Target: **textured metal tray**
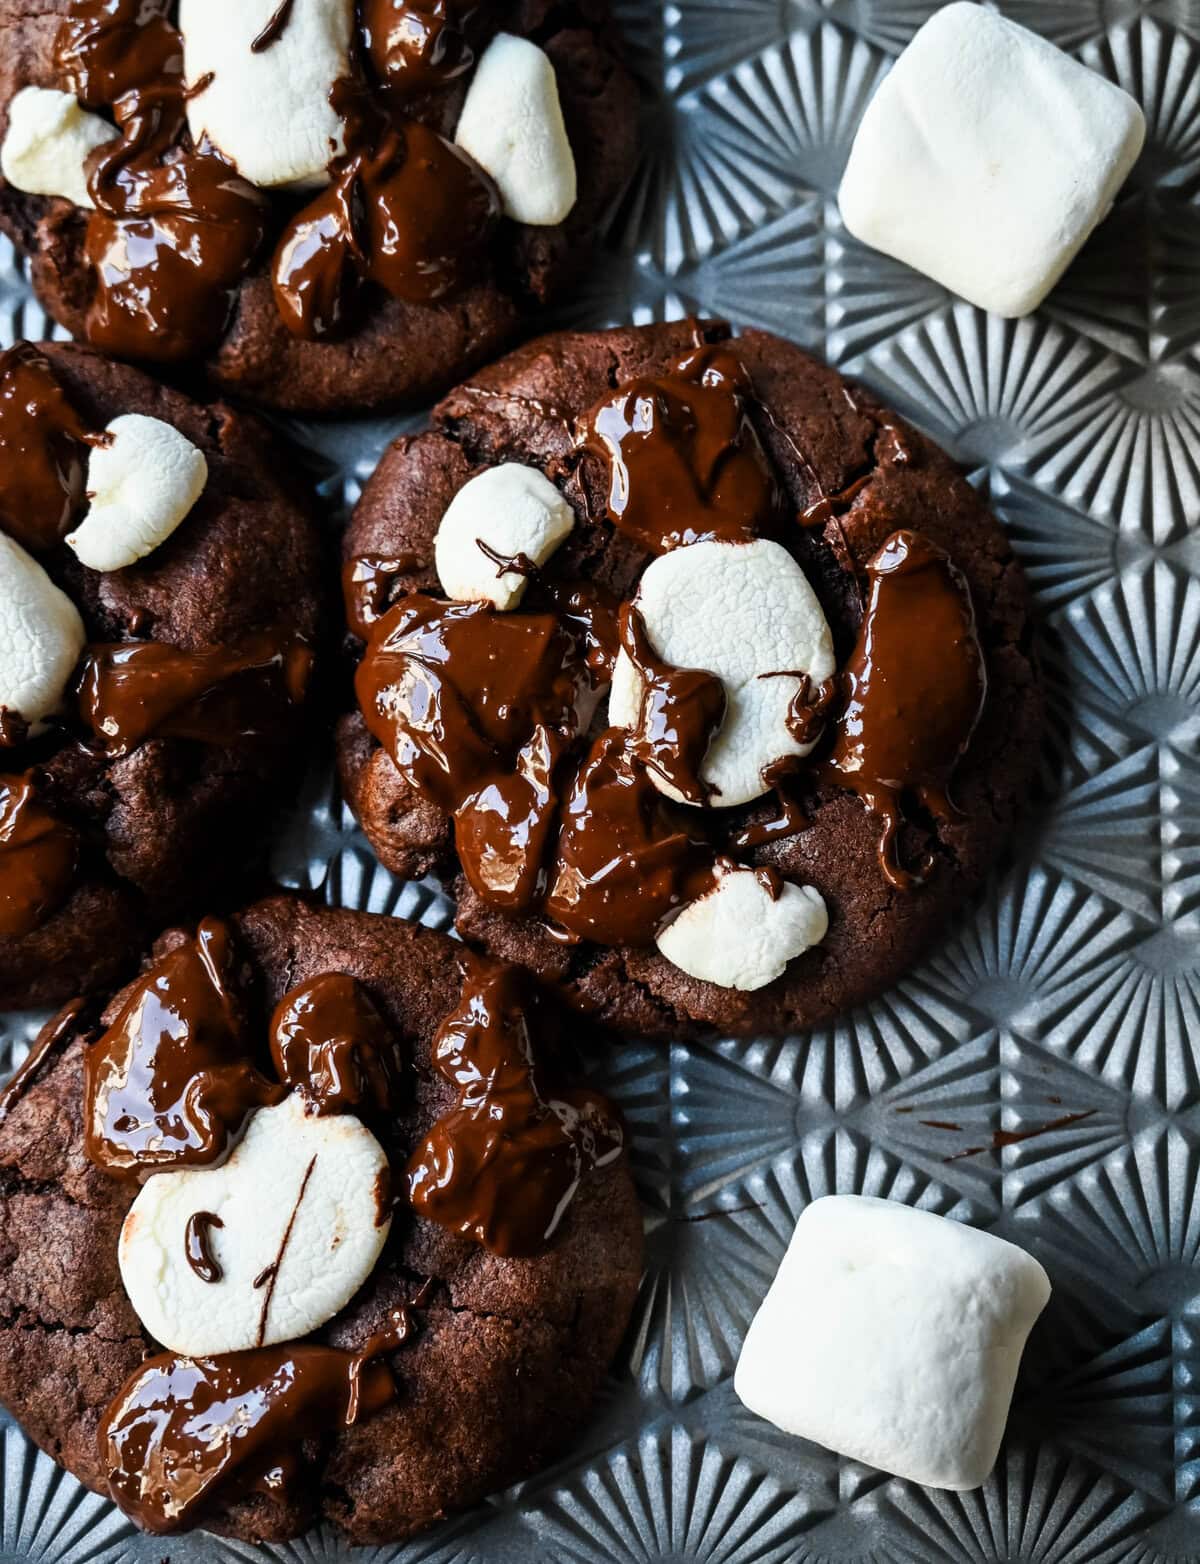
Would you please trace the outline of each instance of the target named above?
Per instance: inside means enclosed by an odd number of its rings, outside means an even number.
[[[834,1027],[786,1041],[615,1047],[597,1071],[630,1118],[648,1235],[648,1269],[634,1325],[590,1428],[560,1465],[408,1548],[365,1550],[363,1558],[406,1561],[659,1560],[751,1564],[788,1560],[1087,1561],[1200,1559],[1200,391],[1200,0],[1011,0],[1002,7],[1135,92],[1148,113],[1150,145],[1113,215],[1038,316],[1016,324],[987,318],[847,237],[833,195],[860,111],[891,60],[935,4],[903,0],[624,0],[621,14],[647,94],[644,165],[592,275],[561,320],[590,327],[704,311],[778,330],[866,381],[956,452],[1007,524],[1036,589],[1053,722],[1044,765],[1045,800],[1022,827],[1012,863],[930,960],[889,995]],[[783,1436],[740,1409],[729,1383],[739,1344],[803,1205],[830,1191],[883,1194],[995,1230],[1032,1249],[1050,1270],[1056,1293],[1028,1348],[1003,1457],[987,1487],[966,1496],[928,1492]],[[347,1551],[325,1534],[279,1549],[139,1536],[108,1504],[86,1493],[2,1424],[0,1558],[51,1560],[335,1559]],[[448,926],[451,909],[436,885],[401,885],[380,869],[339,802],[323,760],[277,841],[276,872],[337,902]],[[333,524],[401,423],[293,427],[317,461]],[[0,253],[0,339],[43,334],[45,321],[8,252]],[[0,1018],[1,1068],[21,1057],[35,1018]]]

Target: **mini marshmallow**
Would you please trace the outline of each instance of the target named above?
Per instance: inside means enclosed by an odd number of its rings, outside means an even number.
[[[734,867],[723,873],[712,890],[687,906],[657,937],[658,950],[675,966],[695,978],[726,988],[746,992],[758,990],[783,974],[789,961],[821,941],[829,929],[825,901],[813,887],[784,882],[778,899],[752,868]]]
[[[72,601],[53,582],[41,565],[16,542],[0,531],[0,710],[7,710],[32,725],[56,711],[86,641],[85,627]]]
[[[92,450],[88,472],[89,509],[79,527],[65,539],[83,564],[97,571],[110,572],[129,566],[161,545],[187,517],[206,486],[208,470],[204,454],[172,426],[151,417],[132,414],[117,417],[106,426],[110,441]]]
[[[435,541],[435,562],[442,589],[457,602],[488,601],[501,610],[513,609],[521,601],[527,586],[526,576],[513,570],[500,573],[496,560],[483,551],[482,543],[505,561],[523,553],[534,565],[543,565],[573,530],[575,515],[570,505],[541,471],[515,463],[506,463],[479,473],[459,490],[444,513]]]
[[[936,1488],[965,1491],[982,1485],[996,1462],[1024,1344],[1052,1291],[1046,1273],[1029,1254],[1007,1241],[933,1214],[875,1198],[845,1195],[820,1198],[803,1211],[779,1271],[747,1335],[735,1373],[734,1390],[747,1407],[784,1430],[895,1475]]]
[[[1043,39],[984,6],[961,0],[938,11],[918,31],[872,99],[861,122],[838,195],[848,231],[863,242],[912,266],[979,307],[1012,318],[1038,307],[1108,211],[1141,150],[1145,136],[1145,117],[1133,97]]]
[[[115,127],[100,116],[83,110],[73,95],[61,91],[30,86],[15,94],[9,106],[9,125],[0,153],[0,170],[11,186],[25,193],[61,197],[81,207],[92,208],[84,166],[87,157],[97,147],[118,137]]]
[[[120,1236],[118,1256],[122,1280],[131,1303],[150,1335],[171,1351],[189,1355],[217,1354],[297,1339],[318,1328],[342,1308],[371,1274],[390,1227],[387,1159],[375,1137],[351,1116],[307,1116],[300,1093],[293,1093],[277,1106],[259,1109],[252,1116],[243,1139],[223,1166],[158,1173],[149,1179],[129,1211]],[[206,1223],[208,1252],[220,1270],[219,1279],[206,1282],[188,1262],[188,1224],[199,1212],[217,1218],[220,1225]]]
[[[521,223],[551,227],[563,221],[575,205],[577,193],[576,166],[563,119],[554,67],[542,49],[526,40],[501,32],[482,56],[467,94],[454,139],[489,174],[500,191],[505,215]]]
[[[279,9],[279,0],[179,0],[179,25],[183,38],[186,83],[193,91],[211,73],[211,82],[187,101],[188,123],[197,145],[206,135],[248,181],[261,188],[319,186],[327,182],[327,165],[345,147],[343,122],[329,99],[334,83],[351,75],[350,56],[354,0],[296,0],[276,40],[256,53],[251,47]]]
[[[677,668],[705,670],[721,677],[728,701],[722,726],[711,742],[700,778],[716,790],[712,805],[731,808],[769,792],[763,769],[784,756],[808,754],[814,745],[799,743],[787,730],[788,709],[806,674],[815,686],[831,677],[835,669],[832,639],[823,611],[799,564],[778,543],[762,539],[744,544],[705,541],[671,551],[651,562],[642,576],[635,602],[655,653]],[[630,728],[637,724],[643,688],[640,676],[623,650],[616,664],[609,705],[610,724]],[[684,799],[652,770],[650,779],[662,793],[684,803]]]

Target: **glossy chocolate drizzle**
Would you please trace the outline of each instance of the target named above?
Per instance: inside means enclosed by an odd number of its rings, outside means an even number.
[[[890,536],[865,567],[871,593],[855,649],[841,676],[845,700],[832,753],[822,772],[826,778],[854,792],[884,821],[878,856],[885,878],[899,889],[909,890],[930,872],[932,859],[909,871],[899,863],[896,837],[902,820],[901,795],[910,789],[930,812],[941,817],[953,812],[946,788],[969,743],[986,699],[987,677],[967,581],[946,553],[920,534],[901,530]]]
[[[80,844],[76,833],[40,801],[31,776],[0,775],[0,937],[19,938],[39,928],[67,898],[74,882]]]
[[[311,653],[303,641],[290,636],[266,633],[253,637],[239,649],[211,648],[189,651],[159,642],[133,642],[90,646],[85,656],[79,681],[78,704],[81,717],[111,756],[122,756],[152,736],[182,738],[224,747],[249,736],[278,733],[286,707],[302,703],[312,665]]]
[[[149,1359],[132,1374],[105,1412],[99,1427],[99,1455],[115,1502],[145,1530],[159,1534],[183,1530],[194,1524],[214,1497],[235,1481],[248,1487],[292,1455],[301,1442],[380,1411],[395,1395],[394,1381],[386,1363],[322,1346],[289,1344],[193,1360],[167,1353]],[[400,1344],[397,1332],[368,1344],[373,1359]]]
[[[330,972],[291,990],[277,1005],[270,1023],[270,1050],[280,1080],[299,1089],[319,1113],[355,1112],[381,1114],[398,1105],[402,1064],[393,1032],[364,987],[348,974]]]
[[[185,1230],[185,1257],[190,1268],[201,1281],[210,1284],[220,1283],[224,1274],[211,1249],[211,1229],[223,1229],[224,1223],[220,1217],[208,1211],[196,1211],[188,1220]]]
[[[526,975],[517,968],[486,966],[466,953],[459,1007],[443,1022],[434,1045],[434,1066],[458,1091],[457,1105],[439,1120],[408,1163],[408,1188],[413,1210],[503,1256],[521,1256],[541,1252],[557,1231],[587,1171],[610,1164],[620,1153],[624,1134],[604,1098],[587,1090],[549,1091],[542,1086],[531,1031],[531,1017],[538,1016],[539,1000]]]
[[[4,1123],[32,1085],[43,1065],[62,1042],[80,1029],[81,1019],[87,1007],[84,999],[76,998],[69,1002],[46,1022],[38,1033],[26,1057],[0,1091],[0,1126]]]
[[[494,7],[489,0],[360,0],[360,23],[370,66],[379,85],[396,98],[409,97],[443,87],[469,70],[474,63],[485,16]]]
[[[368,130],[369,117],[350,115],[348,121],[365,140],[331,165],[332,182],[287,224],[278,242],[272,267],[273,285],[280,315],[293,335],[314,340],[332,335],[345,327],[364,283],[373,282],[398,299],[416,303],[430,303],[457,291],[474,278],[501,211],[500,198],[493,183],[465,152],[415,120]]]
[[[233,954],[229,929],[217,919],[206,919],[195,934],[158,959],[134,986],[115,1021],[85,1053],[84,1140],[88,1158],[112,1176],[127,1178],[163,1168],[213,1165],[227,1156],[252,1109],[280,1102],[287,1092],[261,1075],[248,1058],[244,1022],[233,987]]]
[[[390,605],[391,597],[397,578],[416,569],[420,562],[413,554],[386,555],[372,554],[355,557],[346,563],[342,572],[342,585],[348,625],[351,632],[364,641],[368,640],[375,625]]]
[[[98,148],[89,161],[89,192],[96,208],[88,217],[84,246],[94,285],[85,323],[89,341],[119,356],[170,362],[206,351],[225,331],[236,290],[264,239],[268,211],[260,195],[208,146],[195,148],[186,140],[182,42],[161,0],[74,0],[55,40],[58,76],[88,107],[111,109],[117,128],[113,141]]]
[[[712,788],[699,776],[710,744],[724,720],[727,701],[724,684],[718,676],[705,671],[674,668],[655,654],[640,614],[632,604],[624,604],[619,619],[622,647],[643,682],[639,718],[629,741],[632,754],[647,770],[655,773],[689,804],[703,806],[712,795]]]
[[[602,459],[608,472],[607,516],[618,529],[654,555],[706,539],[740,543],[776,529],[782,500],[772,468],[747,411],[751,381],[728,343],[698,347],[666,375],[629,382],[587,414],[581,425],[581,443]]]
[[[62,540],[83,506],[87,447],[96,441],[60,386],[47,359],[32,344],[20,342],[0,355],[0,529],[32,553],[45,552]]]

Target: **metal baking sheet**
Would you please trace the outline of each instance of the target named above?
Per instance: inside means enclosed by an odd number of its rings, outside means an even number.
[[[1012,863],[934,955],[892,993],[834,1026],[789,1040],[614,1047],[596,1070],[633,1125],[649,1262],[633,1328],[588,1431],[558,1466],[406,1548],[365,1550],[361,1558],[465,1564],[549,1560],[750,1564],[810,1560],[1028,1562],[1200,1560],[1200,270],[1200,0],[1011,0],[1002,7],[1134,92],[1148,112],[1150,145],[1114,213],[1040,313],[1017,324],[990,319],[846,236],[833,197],[856,122],[875,84],[934,4],[902,0],[627,0],[619,8],[646,94],[643,166],[591,277],[559,320],[589,327],[708,311],[780,331],[869,383],[957,454],[1004,519],[1034,583],[1053,718],[1038,803],[1019,832]],[[1034,1250],[1056,1287],[1027,1353],[1004,1453],[988,1485],[966,1496],[924,1491],[780,1434],[740,1409],[729,1382],[740,1342],[803,1205],[827,1191],[883,1194],[992,1229]],[[1,1558],[58,1561],[334,1560],[349,1551],[323,1533],[282,1548],[144,1537],[3,1424]],[[341,903],[448,926],[451,908],[436,885],[401,885],[380,869],[341,805],[323,760],[276,842],[277,873]],[[333,526],[402,422],[292,427],[316,459]],[[1,340],[42,334],[45,322],[9,252],[0,255]],[[4,1066],[21,1058],[35,1019],[0,1019]]]

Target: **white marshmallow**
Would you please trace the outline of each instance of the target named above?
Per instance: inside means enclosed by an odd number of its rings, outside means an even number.
[[[499,33],[480,60],[466,97],[454,140],[492,177],[501,195],[505,215],[520,223],[551,227],[563,221],[575,205],[577,194],[576,166],[563,119],[554,68],[546,54],[528,40]]]
[[[635,601],[654,651],[674,667],[709,671],[721,677],[728,701],[723,724],[711,743],[700,778],[716,790],[713,806],[732,807],[768,793],[762,770],[783,756],[804,756],[814,746],[797,742],[786,729],[787,712],[805,673],[817,685],[831,677],[835,669],[832,639],[823,611],[799,564],[777,543],[761,539],[745,544],[705,541],[671,551],[653,561],[642,576]],[[638,720],[644,684],[624,651],[618,657],[610,696],[609,719],[614,726],[633,728]],[[684,803],[678,792],[651,769],[648,774],[659,791]]]
[[[482,542],[505,560],[524,553],[533,564],[543,565],[572,531],[575,517],[571,506],[541,471],[515,463],[506,463],[477,474],[458,491],[442,517],[435,542],[435,562],[442,589],[457,602],[488,601],[501,610],[513,609],[523,598],[527,585],[526,576],[510,570],[499,575],[497,563],[478,546]]]
[[[262,188],[319,186],[327,182],[327,163],[344,149],[344,124],[329,100],[334,83],[350,75],[349,55],[353,22],[354,0],[297,0],[281,34],[271,46],[255,54],[250,47],[278,9],[279,0],[179,0],[179,26],[183,36],[186,82],[192,88],[211,72],[212,82],[187,102],[188,123],[197,144],[206,135],[249,182]]]
[[[712,890],[687,906],[657,937],[657,948],[671,963],[694,978],[739,991],[757,991],[783,974],[789,961],[824,939],[829,924],[825,901],[813,887],[784,882],[779,899],[774,899],[755,870],[738,866],[723,873]]]
[[[1145,142],[1145,117],[1132,97],[1040,37],[981,5],[961,0],[938,11],[923,25],[880,86],[862,119],[838,196],[845,225],[859,240],[912,266],[979,307],[1010,318],[1030,313],[1046,297],[1111,205]]]
[[[833,1451],[927,1486],[962,1491],[981,1486],[996,1462],[1024,1344],[1052,1289],[1042,1266],[1018,1246],[948,1219],[884,1200],[846,1195],[820,1198],[803,1211],[780,1269],[748,1333],[735,1373],[734,1390],[747,1407],[791,1434],[816,1441]]]
[[[0,531],[0,708],[17,715],[32,725],[56,711],[86,640],[84,625],[73,603],[53,582],[41,565],[16,542]]]
[[[119,1266],[129,1300],[148,1332],[168,1350],[189,1355],[217,1354],[297,1339],[316,1329],[341,1310],[371,1273],[390,1228],[390,1210],[381,1219],[379,1191],[386,1191],[388,1163],[380,1144],[358,1120],[349,1116],[307,1116],[300,1093],[293,1093],[277,1106],[257,1110],[229,1160],[219,1167],[163,1172],[150,1177],[127,1215],[119,1241]],[[218,1281],[206,1282],[188,1265],[187,1225],[196,1212],[212,1213],[224,1225],[209,1229],[208,1247],[222,1274]],[[277,1262],[275,1277],[255,1287],[255,1280]]]
[[[135,563],[162,544],[189,514],[206,486],[208,469],[204,454],[172,426],[153,418],[133,414],[116,417],[106,428],[111,442],[92,450],[88,472],[89,510],[75,532],[65,539],[84,565],[101,572],[115,571]]]
[[[81,108],[74,96],[66,92],[29,86],[14,95],[9,107],[9,124],[0,153],[0,170],[10,185],[25,193],[61,197],[81,207],[92,208],[84,167],[85,160],[96,147],[115,139],[118,133],[110,122]]]

